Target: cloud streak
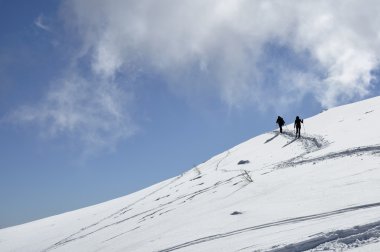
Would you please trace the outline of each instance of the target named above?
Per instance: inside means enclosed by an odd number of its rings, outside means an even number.
[[[39,28],[46,31],[51,32],[51,28],[50,27],[46,22],[45,17],[41,14],[34,20],[34,24]]]

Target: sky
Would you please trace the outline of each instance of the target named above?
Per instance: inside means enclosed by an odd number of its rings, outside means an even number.
[[[292,123],[296,115],[306,118],[332,107],[379,95],[380,17],[380,3],[376,0],[299,1],[259,0],[161,0],[157,1],[99,0],[11,0],[0,0],[0,229],[95,204],[126,195],[182,173],[231,147],[262,133],[276,129],[276,117],[281,114],[287,123]]]

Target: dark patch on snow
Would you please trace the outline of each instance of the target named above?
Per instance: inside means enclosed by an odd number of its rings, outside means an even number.
[[[238,165],[241,165],[250,163],[250,161],[248,160],[240,160],[238,163]]]
[[[229,215],[238,215],[242,214],[242,212],[236,211],[233,212]]]

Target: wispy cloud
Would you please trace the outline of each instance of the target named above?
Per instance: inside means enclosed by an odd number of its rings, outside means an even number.
[[[131,135],[135,132],[136,128],[130,117],[130,103],[133,98],[116,84],[111,82],[99,81],[90,81],[75,75],[71,75],[54,83],[44,99],[39,104],[32,106],[23,106],[16,110],[10,115],[10,119],[20,122],[31,122],[38,123],[42,128],[44,137],[58,137],[62,136],[74,139],[80,149],[87,153],[93,153],[100,150],[111,149],[122,139]]]
[[[51,32],[51,28],[48,24],[43,14],[41,14],[34,20],[34,24],[39,28],[46,31]]]
[[[104,1],[82,0],[80,1],[67,1],[66,8],[73,26],[79,30],[79,34],[92,57],[92,68],[95,73],[107,76],[113,76],[124,67],[135,64],[149,65],[166,76],[171,87],[181,88],[185,85],[194,85],[194,80],[183,74],[191,69],[194,75],[201,75],[205,86],[211,87],[218,91],[222,100],[232,106],[243,106],[247,103],[256,103],[271,106],[264,97],[275,94],[284,101],[291,90],[293,94],[311,94],[325,107],[333,106],[339,103],[366,96],[371,90],[371,71],[378,66],[380,18],[377,14],[380,9],[380,4],[374,0],[369,0],[364,4],[357,1],[292,1],[198,0],[172,1],[168,0],[154,1]],[[293,51],[294,55],[307,53],[308,59],[300,65],[313,62],[315,68],[305,69],[296,65],[284,65],[272,74],[283,76],[292,73],[286,78],[277,78],[277,89],[265,87],[272,83],[263,83],[259,63],[263,57],[282,57],[271,52],[264,53],[263,49],[269,44],[277,44]],[[289,92],[281,93],[285,86]],[[298,95],[300,101],[303,95]]]

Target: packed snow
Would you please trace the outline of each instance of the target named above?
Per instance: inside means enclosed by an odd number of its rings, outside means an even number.
[[[294,138],[293,124],[285,125],[283,135],[275,130],[249,140],[224,152],[197,166],[185,173],[124,197],[93,206],[13,227],[0,229],[0,251],[131,251],[135,252],[156,251],[270,251],[274,252],[311,251],[380,251],[380,134],[379,130],[380,116],[380,96],[367,100],[331,109],[305,120],[299,139]]]

